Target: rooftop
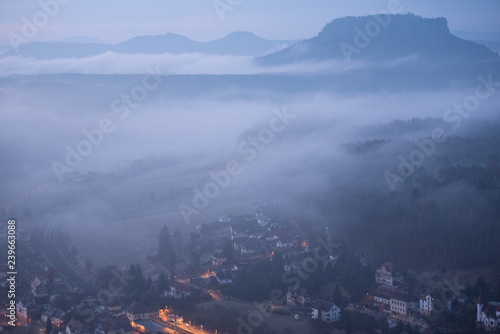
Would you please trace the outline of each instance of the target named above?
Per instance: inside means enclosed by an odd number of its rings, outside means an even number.
[[[324,312],[328,312],[336,305],[333,303],[328,301],[322,300],[317,300],[313,303],[312,308],[314,309],[318,309]]]

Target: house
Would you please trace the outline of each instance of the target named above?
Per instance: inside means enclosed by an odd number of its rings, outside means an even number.
[[[126,316],[130,322],[132,322],[141,319],[148,319],[153,316],[155,312],[150,308],[145,307],[142,303],[136,302],[132,302],[127,308],[125,312]]]
[[[378,286],[374,292],[374,301],[375,305],[376,305],[387,310],[390,308],[390,301],[391,297],[396,293],[397,287],[386,285],[380,285],[382,286]]]
[[[486,304],[482,301],[481,295],[477,300],[477,322],[483,325],[486,329],[500,328],[500,302],[490,302]]]
[[[122,306],[120,302],[115,298],[113,298],[108,304],[104,303],[104,301],[101,301],[101,305],[100,307],[103,311],[107,311],[113,313],[120,313],[122,310]]]
[[[90,334],[90,332],[89,328],[80,322],[73,318],[67,323],[66,327],[66,331],[65,329],[66,334]]]
[[[232,226],[230,228],[231,235],[231,239],[232,241],[236,238],[244,238],[246,239],[249,235],[248,230],[242,227]]]
[[[151,289],[153,290],[157,290],[160,277],[164,270],[154,269],[149,272],[149,276],[151,279]]]
[[[37,275],[32,281],[31,284],[31,291],[34,297],[47,297],[48,295],[48,284],[40,279]]]
[[[294,307],[299,306],[303,307],[309,304],[310,302],[310,297],[306,289],[296,286],[294,287],[289,287],[286,294],[287,298],[287,305],[290,306]]]
[[[216,277],[219,284],[231,284],[233,279],[232,274],[230,271],[223,270],[216,273]]]
[[[78,304],[77,309],[83,311],[82,313],[89,314],[94,313],[102,313],[102,308],[98,305],[101,301],[95,298],[90,297],[86,297],[88,298],[83,299],[79,305]]]
[[[409,311],[413,310],[418,308],[418,302],[417,302],[409,295],[404,295],[400,297],[395,297],[390,299],[390,308],[392,312],[397,313],[403,315],[408,315]]]
[[[43,312],[42,311],[41,318],[42,322],[45,323],[49,320],[56,311],[56,308],[54,307],[49,307],[48,309]]]
[[[256,238],[249,238],[245,243],[240,246],[240,252],[243,254],[252,254],[257,252],[261,248],[261,244],[259,240]]]
[[[394,286],[386,285],[381,285],[375,290],[374,295],[374,299],[375,305],[378,305],[379,307],[389,311],[403,315],[407,315],[410,310],[415,310],[419,307],[419,303],[413,295],[409,294],[407,290],[402,290]]]
[[[312,318],[316,319],[320,318],[324,322],[330,323],[338,321],[340,318],[340,314],[341,310],[333,303],[326,301],[322,300],[318,300],[313,303],[312,308]]]
[[[48,294],[44,296],[36,296],[34,297],[34,301],[40,312],[43,308],[46,308],[50,306],[50,302]]]
[[[234,250],[239,251],[241,251],[242,246],[247,242],[248,238],[249,237],[236,237],[232,240],[233,242],[233,246]]]
[[[276,243],[276,246],[279,248],[289,248],[294,246],[294,242],[291,236],[287,235],[283,236],[282,235]]]
[[[227,216],[223,216],[219,218],[218,221],[222,223],[229,223],[231,222],[231,218]]]
[[[192,289],[190,285],[176,282],[170,289],[169,291],[165,291],[165,297],[168,297],[176,299],[182,299],[188,297],[192,295]]]
[[[402,282],[402,276],[394,271],[394,267],[393,263],[389,262],[386,262],[383,264],[378,268],[377,268],[375,276],[377,285],[378,284],[382,284],[391,286],[396,285],[397,282]]]
[[[65,312],[58,308],[53,307],[49,307],[48,309],[41,314],[41,319],[43,323],[45,323],[50,319],[52,326],[57,327],[59,327],[58,328],[63,326],[63,318],[65,314]]]
[[[468,300],[468,296],[464,294],[460,294],[457,299],[460,304],[465,304]]]
[[[16,306],[16,311],[18,316],[25,321],[30,322],[34,320],[39,317],[39,312],[38,308],[32,299],[26,298],[22,298],[17,301]]]
[[[31,291],[34,297],[44,297],[48,296],[48,289],[51,284],[58,284],[62,283],[62,279],[60,273],[54,270],[48,270],[44,271],[38,271],[34,278],[31,282]]]
[[[271,220],[265,216],[262,212],[257,212],[256,214],[257,222],[260,227],[265,227],[270,224]]]
[[[62,283],[62,278],[59,272],[55,270],[51,269],[47,269],[49,270],[45,270],[37,272],[36,277],[37,278],[44,284],[49,285],[55,283],[53,284],[58,284]]]
[[[183,322],[183,317],[179,315],[175,314],[168,314],[167,317],[167,322],[172,323],[182,324]]]
[[[452,307],[452,305],[451,300],[446,300],[444,301],[439,299],[435,300],[430,294],[419,299],[419,305],[418,309],[420,313],[425,314],[430,314],[434,311],[436,311],[443,312],[443,311],[447,312],[451,311]]]
[[[419,299],[419,311],[424,314],[429,314],[432,312],[433,308],[433,298],[429,295],[426,296]]]
[[[212,264],[214,267],[218,267],[223,265],[226,261],[227,263],[227,257],[221,250],[219,250],[214,253],[211,258],[212,260]]]
[[[295,271],[299,272],[301,271],[303,267],[301,263],[297,261],[292,261],[289,263],[285,263],[284,265],[284,269],[286,272]]]
[[[277,240],[284,236],[290,235],[289,234],[289,233],[284,227],[280,226],[277,226],[272,229],[273,238]]]
[[[64,321],[63,316],[64,318],[65,312],[60,309],[57,308],[53,315],[51,317],[51,322],[53,327],[59,328],[63,327]]]
[[[116,318],[108,317],[100,317],[99,322],[95,330],[95,334],[133,334],[134,330],[129,320],[126,316],[123,315]]]

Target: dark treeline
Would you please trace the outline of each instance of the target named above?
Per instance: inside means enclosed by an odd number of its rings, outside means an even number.
[[[329,220],[337,232],[344,234],[355,246],[366,250],[371,260],[377,263],[388,260],[394,261],[408,268],[423,269],[454,267],[470,267],[496,264],[500,251],[500,160],[499,137],[450,137],[444,144],[436,145],[436,151],[427,157],[422,166],[416,167],[411,175],[402,177],[393,190],[381,182],[357,182],[341,183],[333,180],[329,191],[315,199],[306,199],[309,204],[317,206]],[[375,157],[383,161],[385,157],[393,162],[400,153],[406,158],[411,151],[403,141],[375,139],[368,142],[344,145],[346,152],[360,161],[360,180],[368,180],[362,174],[371,175],[382,174],[386,171],[373,171],[374,167],[366,162]],[[420,130],[421,123],[413,121],[402,127],[413,125]],[[398,144],[405,147],[398,152],[395,148]],[[389,145],[392,149],[384,151]],[[392,172],[397,173],[394,167]]]
[[[293,269],[286,273],[284,269],[284,264],[289,264],[291,259],[287,256],[283,257],[280,253],[276,252],[271,260],[258,263],[249,267],[244,267],[235,273],[233,284],[224,287],[220,287],[222,292],[231,296],[252,301],[268,301],[273,295],[277,296],[273,303],[279,304],[284,302],[285,295],[289,287],[299,286],[306,289],[312,298],[320,298],[332,300],[339,305],[345,306],[347,299],[342,296],[340,292],[342,288],[352,297],[358,299],[365,295],[373,284],[374,271],[371,266],[363,266],[356,255],[347,245],[343,245],[339,253],[338,259],[335,263],[331,261],[317,262],[313,270]],[[306,258],[314,262],[312,253],[304,253],[300,258],[299,262],[303,267],[308,265]]]

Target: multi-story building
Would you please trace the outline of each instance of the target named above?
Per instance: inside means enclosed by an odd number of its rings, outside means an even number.
[[[318,300],[313,303],[312,308],[312,318],[316,319],[320,318],[324,322],[330,323],[338,321],[340,317],[341,310],[333,303],[326,301],[322,300]]]
[[[295,286],[295,287],[289,287],[286,295],[287,297],[287,305],[292,307],[299,306],[303,307],[309,304],[310,302],[310,297],[306,289]]]
[[[393,263],[389,262],[386,262],[380,266],[376,271],[375,278],[377,284],[382,284],[392,286],[397,285],[397,282],[402,282],[402,278],[403,279],[401,274],[395,272]]]
[[[388,311],[403,315],[407,315],[410,310],[415,310],[419,307],[419,303],[415,297],[407,291],[393,286],[387,285],[380,285],[374,293],[374,300],[375,304]]]
[[[420,312],[425,314],[429,314],[432,312],[433,308],[433,298],[429,295],[426,296],[419,299],[419,310]]]
[[[483,303],[481,295],[477,301],[477,322],[482,324],[486,329],[500,328],[500,302],[495,302]]]

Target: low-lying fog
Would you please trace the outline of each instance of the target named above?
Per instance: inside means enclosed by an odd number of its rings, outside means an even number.
[[[480,120],[497,123],[500,94],[495,90],[469,112],[460,113],[448,110],[472,97],[480,81],[458,82],[427,90],[423,88],[350,90],[347,94],[341,91],[351,82],[336,82],[337,90],[321,86],[302,92],[294,84],[301,81],[305,87],[322,76],[296,74],[305,71],[303,65],[286,69],[289,74],[270,76],[278,86],[261,89],[253,81],[266,82],[267,77],[247,75],[223,76],[200,75],[211,69],[211,74],[280,73],[283,69],[258,70],[249,58],[193,55],[185,56],[147,56],[149,61],[133,56],[107,54],[89,59],[37,61],[18,58],[0,59],[0,105],[2,117],[0,127],[2,163],[0,181],[2,190],[0,203],[6,214],[41,226],[50,220],[62,226],[78,248],[82,258],[92,258],[97,265],[114,263],[122,267],[156,253],[158,233],[163,223],[183,231],[203,222],[210,222],[222,215],[254,213],[255,201],[275,198],[291,206],[303,207],[300,198],[322,196],[332,188],[358,184],[391,192],[384,173],[397,171],[399,154],[406,157],[416,148],[413,139],[430,137],[439,123],[447,135],[494,136],[486,127],[473,126]],[[209,174],[221,172],[231,178],[218,180],[222,184],[205,207],[183,217],[179,205],[194,207],[193,200],[197,189],[202,192],[214,178]],[[436,118],[414,130],[403,129],[399,132],[384,132],[383,124],[414,118]],[[361,158],[351,154],[345,146],[377,139],[389,141]],[[328,219],[310,207],[310,217],[319,224]],[[321,69],[322,64],[310,64],[307,71]],[[432,156],[422,164],[431,167]],[[125,211],[125,215],[112,216]]]

